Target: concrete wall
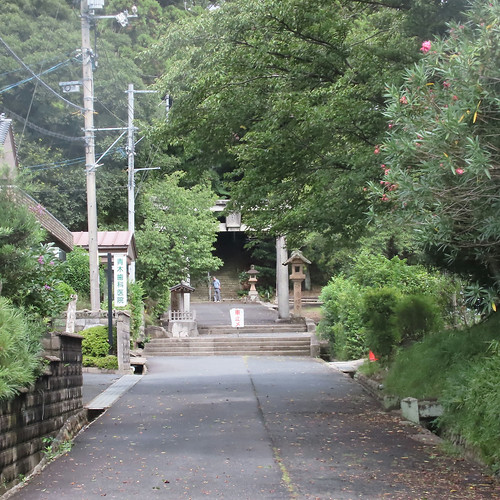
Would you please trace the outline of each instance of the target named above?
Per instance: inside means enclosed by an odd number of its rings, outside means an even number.
[[[130,312],[125,310],[113,310],[113,314],[112,321],[113,325],[117,330],[117,353],[119,370],[125,372],[130,371],[130,335],[131,321]],[[74,332],[80,332],[88,328],[96,326],[108,326],[108,312],[103,310],[98,311],[82,310],[75,313],[74,328]],[[55,319],[54,328],[61,330],[66,329],[66,317]]]
[[[81,335],[57,334],[43,340],[47,355],[48,365],[43,375],[38,378],[33,388],[24,391],[12,400],[0,402],[0,494],[22,476],[29,474],[44,457],[43,450],[48,444],[43,442],[43,438],[55,438],[63,428],[71,436],[86,422],[86,413],[83,409],[82,392]]]

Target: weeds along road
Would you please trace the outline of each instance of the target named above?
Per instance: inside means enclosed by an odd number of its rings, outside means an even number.
[[[406,424],[397,416],[383,412],[355,381],[336,371],[323,362],[309,358],[232,356],[228,357],[150,357],[148,373],[107,411],[75,439],[72,450],[52,463],[10,497],[16,499],[132,499],[136,498],[201,499],[211,498],[242,499],[481,499],[500,498],[499,488],[473,464],[443,455],[435,445],[422,442],[429,436],[419,428]]]

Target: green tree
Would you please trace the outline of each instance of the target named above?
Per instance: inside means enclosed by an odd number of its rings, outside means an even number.
[[[389,129],[385,142],[381,147],[382,181],[371,186],[375,198],[373,209],[381,215],[380,223],[384,225],[406,225],[414,230],[420,244],[444,266],[454,265],[463,272],[485,284],[500,284],[500,205],[498,199],[500,184],[500,135],[498,131],[500,84],[500,47],[498,43],[500,32],[500,5],[498,1],[486,2],[474,1],[464,23],[451,23],[446,37],[425,41],[422,45],[423,56],[420,62],[405,72],[403,85],[389,87],[386,113]]]
[[[0,222],[0,294],[7,297],[14,297],[18,292],[20,283],[29,279],[35,270],[37,262],[27,250],[37,247],[41,242],[44,234],[34,215],[24,206],[13,201],[13,192],[9,192],[5,186],[0,186]]]
[[[202,169],[209,169],[215,179],[225,178],[235,208],[241,210],[252,227],[295,238],[300,245],[305,233],[316,231],[331,237],[356,238],[364,229],[363,214],[368,206],[362,188],[368,180],[376,177],[378,165],[373,152],[383,135],[384,121],[382,114],[384,85],[415,59],[418,43],[412,37],[419,33],[410,17],[418,10],[422,17],[424,12],[443,13],[446,3],[430,1],[418,2],[384,2],[345,1],[253,0],[226,2],[217,10],[174,26],[152,52],[155,59],[165,61],[165,70],[157,86],[175,97],[168,128],[158,127],[158,139],[171,142],[172,152],[182,155],[182,167],[194,180]]]
[[[168,298],[168,288],[190,277],[195,280],[204,276],[206,272],[220,267],[222,261],[212,255],[218,227],[218,223],[210,210],[216,200],[209,187],[201,183],[190,189],[180,186],[182,174],[174,174],[165,178],[151,181],[145,189],[138,208],[139,216],[143,219],[136,234],[138,251],[137,273],[148,296],[152,299],[160,302],[160,308]]]

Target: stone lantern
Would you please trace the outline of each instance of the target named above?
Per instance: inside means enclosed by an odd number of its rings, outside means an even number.
[[[260,272],[255,269],[255,268],[253,264],[250,266],[250,270],[246,271],[246,274],[250,275],[248,281],[250,285],[250,289],[248,295],[250,301],[254,302],[256,301],[258,297],[258,293],[256,289],[255,285],[257,281],[256,275]]]
[[[302,290],[302,282],[305,280],[306,276],[304,272],[304,264],[312,264],[309,260],[305,258],[301,252],[295,249],[287,261],[282,264],[286,265],[290,264],[292,267],[292,271],[289,278],[293,281],[294,287],[294,314],[297,318],[301,316]]]

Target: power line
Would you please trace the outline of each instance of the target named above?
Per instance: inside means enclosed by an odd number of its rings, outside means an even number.
[[[0,41],[7,49],[16,60],[36,79],[39,83],[56,96],[71,106],[81,111],[85,111],[83,107],[79,106],[68,100],[63,97],[54,90],[47,84],[26,65],[17,55],[3,39],[0,35]]]
[[[0,94],[8,91],[13,89],[14,88],[30,81],[34,79],[35,77],[36,76],[31,76],[33,77],[26,78],[22,80],[15,83],[9,85],[0,90]],[[42,75],[52,72],[60,68],[61,67],[66,65],[72,61],[72,59],[69,59],[65,61],[60,63],[36,75],[37,78],[41,76]]]
[[[37,131],[45,135],[55,137],[64,140],[72,142],[79,141],[83,141],[85,137],[75,137],[69,136],[48,130],[41,127],[30,122],[21,116],[14,112],[3,107],[4,111],[21,122],[24,125]]]

